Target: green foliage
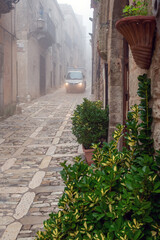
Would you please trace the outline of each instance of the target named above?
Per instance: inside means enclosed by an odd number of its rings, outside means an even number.
[[[148,102],[150,98],[150,80],[144,75],[139,77],[139,86],[138,93],[142,98],[139,106],[134,105],[128,115],[127,130],[123,135],[124,127],[125,126],[119,125],[113,135],[114,140],[109,143],[104,143],[101,149],[98,144],[94,144],[95,151],[93,159],[96,164],[89,166],[82,161],[80,157],[75,158],[75,165],[70,165],[62,164],[63,168],[61,175],[66,186],[63,194],[59,202],[59,212],[55,214],[50,214],[50,218],[44,222],[45,231],[37,233],[37,240],[59,240],[63,239],[70,240],[102,240],[160,240],[160,177],[159,173],[160,159],[160,150],[154,155],[152,145],[153,141],[150,136],[151,115]],[[118,149],[118,142],[124,134],[126,141],[126,146],[120,152]],[[143,140],[148,137],[148,143]]]
[[[152,119],[152,110],[149,106],[149,102],[151,98],[151,79],[147,78],[147,75],[145,74],[143,75],[138,77],[139,82],[138,86],[139,86],[138,90],[138,94],[141,99],[141,104],[140,102],[139,109],[141,122],[139,125],[140,131],[139,129],[139,134],[138,138],[141,145],[141,149],[142,151],[151,155],[154,153],[153,144],[153,140],[151,137],[152,133],[151,129]]]
[[[141,99],[139,106],[135,105],[131,107],[131,111],[128,112],[128,119],[126,123],[127,129],[128,130],[126,134],[127,143],[132,149],[136,149],[136,153],[141,152],[151,155],[154,153],[153,143],[153,139],[151,138],[152,132],[151,133],[152,115],[152,110],[149,106],[149,102],[151,98],[151,88],[150,90],[151,81],[147,76],[145,73],[144,75],[140,75],[138,78],[139,83],[138,86],[138,92],[137,90],[138,95]]]
[[[142,155],[141,157],[135,158],[130,167],[127,166],[130,159],[128,153],[120,152],[115,149],[114,144],[109,147],[113,148],[109,154],[108,146],[104,146],[102,156],[104,161],[98,165],[89,166],[78,159],[73,166],[69,165],[63,164],[64,169],[61,174],[66,185],[63,195],[59,202],[59,212],[55,214],[50,214],[50,219],[44,223],[45,231],[38,233],[37,239],[53,240],[68,239],[77,239],[81,240],[86,239],[106,239],[110,240],[121,239],[144,239],[160,239],[160,178],[157,174],[158,168],[154,158],[147,155]],[[105,156],[110,155],[110,160]]]
[[[147,16],[148,14],[148,1],[144,1],[144,0],[141,1],[133,0],[133,3],[130,5],[126,5],[123,10],[123,16],[125,17],[132,16],[136,16],[140,15],[143,16]]]
[[[92,143],[98,143],[102,141],[107,138],[108,126],[108,106],[106,109],[102,109],[102,103],[101,101],[97,101],[93,102],[85,98],[84,98],[82,104],[78,105],[74,112],[72,119],[72,126],[73,124],[72,131],[75,136],[76,136],[78,143],[83,144],[83,145],[86,149],[91,148]]]

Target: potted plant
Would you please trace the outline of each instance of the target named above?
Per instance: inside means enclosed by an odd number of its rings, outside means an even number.
[[[143,69],[149,69],[151,62],[153,46],[154,35],[156,26],[156,21],[154,16],[147,16],[149,15],[148,10],[148,2],[146,1],[140,1],[134,0],[132,4],[130,5],[126,5],[123,10],[123,18],[116,22],[116,27],[118,31],[122,34],[129,44],[130,45],[134,60],[139,67]]]
[[[92,144],[102,143],[103,141],[107,139],[108,129],[108,106],[106,109],[102,109],[102,102],[100,101],[91,101],[86,98],[84,98],[82,104],[78,105],[74,111],[74,113],[72,119],[72,131],[73,133],[76,137],[79,144],[82,144],[84,153],[85,153],[86,161],[87,161],[89,165],[94,161],[91,161],[92,155],[93,153]]]

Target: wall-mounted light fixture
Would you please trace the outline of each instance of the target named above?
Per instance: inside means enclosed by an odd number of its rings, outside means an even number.
[[[45,26],[45,20],[41,18],[40,17],[37,21],[37,28],[39,29],[43,29]]]

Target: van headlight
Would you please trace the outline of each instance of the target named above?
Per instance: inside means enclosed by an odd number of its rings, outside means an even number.
[[[80,86],[82,86],[82,83],[77,84]]]
[[[70,85],[68,84],[70,83],[65,83],[66,86]]]

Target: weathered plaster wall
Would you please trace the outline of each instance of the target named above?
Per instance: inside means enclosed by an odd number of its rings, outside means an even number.
[[[26,100],[27,90],[28,84],[27,79],[28,81],[28,58],[27,60],[28,53],[27,55],[28,47],[28,40],[18,40],[17,43],[17,65],[18,63],[17,68],[18,69],[17,76],[17,83],[18,81],[17,93],[18,99],[25,100]]]
[[[39,77],[40,59],[40,49],[38,44],[37,43],[36,39],[32,38],[30,38],[28,42],[28,54],[27,52],[28,57],[28,61],[27,66],[28,66],[27,71],[28,71],[27,76],[28,74],[27,87],[27,96],[28,94],[32,97],[30,98],[36,98],[38,97],[40,93],[39,82]]]

